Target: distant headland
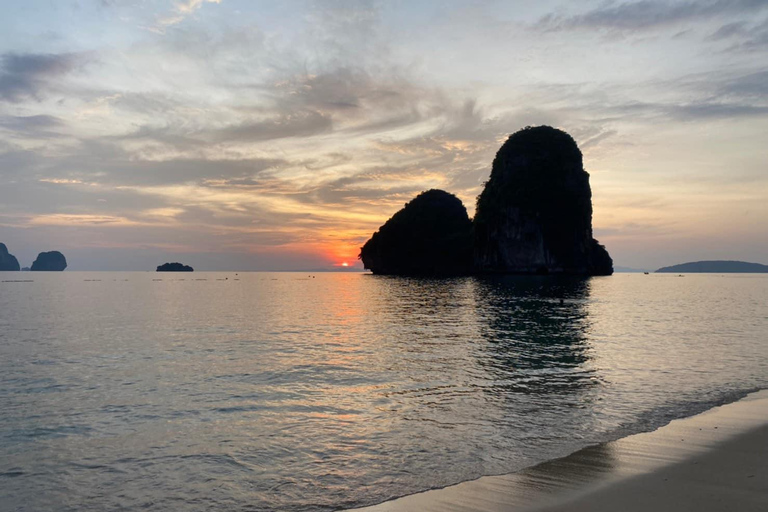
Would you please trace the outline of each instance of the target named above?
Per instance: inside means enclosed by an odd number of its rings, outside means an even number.
[[[194,270],[191,266],[185,265],[178,262],[171,263],[165,263],[157,267],[156,272],[193,272]]]
[[[660,268],[654,272],[661,273],[679,273],[683,272],[688,273],[768,273],[768,265],[739,261],[717,260],[705,261],[689,262]]]
[[[375,274],[440,276],[476,274],[530,274],[609,275],[613,273],[613,262],[606,249],[593,238],[591,192],[588,173],[583,168],[582,154],[573,138],[565,132],[549,126],[525,127],[511,135],[499,150],[493,162],[491,175],[478,199],[474,220],[469,220],[465,207],[456,196],[442,190],[431,190],[424,192],[408,203],[382,226],[361,249],[360,256],[364,266]]]

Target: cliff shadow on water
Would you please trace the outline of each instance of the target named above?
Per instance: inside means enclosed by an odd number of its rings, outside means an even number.
[[[491,389],[494,393],[531,394],[571,393],[592,387],[599,383],[597,373],[591,365],[591,345],[588,339],[589,321],[587,304],[590,291],[590,278],[559,276],[479,276],[474,278],[475,307],[481,338],[485,341],[479,363],[499,380]]]
[[[592,346],[589,336],[590,324],[588,304],[591,278],[574,276],[494,275],[441,278],[431,277],[367,276],[375,302],[370,304],[369,313],[376,321],[391,327],[394,337],[379,342],[393,345],[398,353],[419,353],[423,356],[412,370],[421,379],[432,373],[438,381],[455,372],[457,365],[472,375],[473,386],[488,395],[508,398],[519,395],[571,395],[596,388],[601,379],[592,364]],[[465,377],[454,377],[458,381],[464,381]]]

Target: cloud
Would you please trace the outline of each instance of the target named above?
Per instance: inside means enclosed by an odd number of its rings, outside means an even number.
[[[65,123],[59,118],[51,115],[34,115],[32,116],[0,116],[0,129],[4,129],[12,132],[15,137],[21,135],[28,137],[39,139],[58,137],[63,135],[54,130],[58,128],[64,127]]]
[[[47,214],[36,216],[29,220],[29,225],[34,226],[44,225],[49,226],[65,226],[69,227],[83,225],[99,225],[122,226],[128,226],[139,225],[139,223],[130,220],[124,217],[120,217],[105,215],[83,214]]]
[[[719,94],[726,96],[734,96],[742,99],[761,100],[765,101],[768,100],[768,71],[762,71],[758,72],[742,75],[726,80],[719,88]]]
[[[17,103],[29,98],[39,100],[43,92],[50,87],[52,81],[70,73],[84,62],[82,55],[72,53],[56,54],[26,54],[6,53],[0,56],[0,100]]]
[[[206,3],[211,3],[220,4],[222,0],[181,0],[176,2],[173,12],[158,19],[158,23],[159,27],[154,27],[159,30],[164,27],[171,26],[179,23],[199,9]]]
[[[334,127],[331,117],[315,111],[299,111],[284,114],[278,117],[256,122],[249,122],[228,126],[224,128],[208,131],[217,142],[231,141],[264,141],[292,137],[306,137],[329,131]]]
[[[547,15],[539,20],[538,27],[550,30],[597,29],[624,31],[639,31],[678,25],[685,22],[706,20],[720,16],[735,15],[743,16],[749,13],[756,13],[768,8],[768,2],[764,0],[714,0],[665,2],[653,0],[641,0],[621,3],[608,3],[582,14],[570,15]]]
[[[768,49],[768,19],[756,24],[751,24],[745,21],[724,24],[706,39],[710,41],[728,41],[732,45],[726,50],[735,51],[745,51],[752,52]]]

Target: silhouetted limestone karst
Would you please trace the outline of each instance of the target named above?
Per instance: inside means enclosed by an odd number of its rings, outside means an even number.
[[[36,259],[33,263],[30,269],[32,271],[62,271],[67,267],[67,263],[66,259],[62,253],[58,251],[51,251],[49,252],[43,252],[39,253]]]
[[[572,137],[563,131],[547,126],[525,128],[511,135],[498,152],[494,160],[490,178],[478,199],[474,227],[474,271],[482,273],[546,273],[592,275],[608,275],[612,273],[612,261],[607,251],[592,236],[592,211],[589,175],[583,168],[582,155]]]
[[[0,271],[19,271],[20,267],[18,261],[15,256],[9,253],[4,243],[0,243]]]
[[[184,265],[177,262],[171,263],[166,263],[157,267],[156,272],[192,272],[195,270],[190,266]]]
[[[364,267],[377,274],[440,276],[469,274],[471,267],[471,223],[465,207],[457,197],[444,191],[433,189],[420,194],[391,217],[366,243],[361,249],[360,254]]]

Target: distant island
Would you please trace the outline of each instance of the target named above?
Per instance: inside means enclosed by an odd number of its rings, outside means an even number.
[[[13,255],[9,253],[7,248],[4,243],[0,243],[0,271],[19,271],[20,267],[17,258]]]
[[[32,271],[62,271],[66,269],[67,263],[65,256],[60,251],[51,251],[47,252],[43,252],[39,253],[36,259],[33,263],[30,269]]]
[[[185,265],[178,262],[171,263],[165,263],[157,267],[156,272],[193,272],[194,270],[191,266]]]
[[[583,167],[582,154],[573,138],[564,131],[549,126],[525,127],[511,135],[499,150],[493,162],[490,178],[479,197],[474,219],[469,220],[465,207],[456,196],[441,190],[424,191],[390,218],[361,248],[360,257],[365,268],[376,274],[438,276],[477,274],[530,274],[609,275],[613,273],[613,262],[606,249],[593,238],[591,191],[588,174]]]
[[[739,261],[715,260],[703,261],[691,262],[660,268],[654,272],[661,273],[763,273],[768,273],[768,265]]]

